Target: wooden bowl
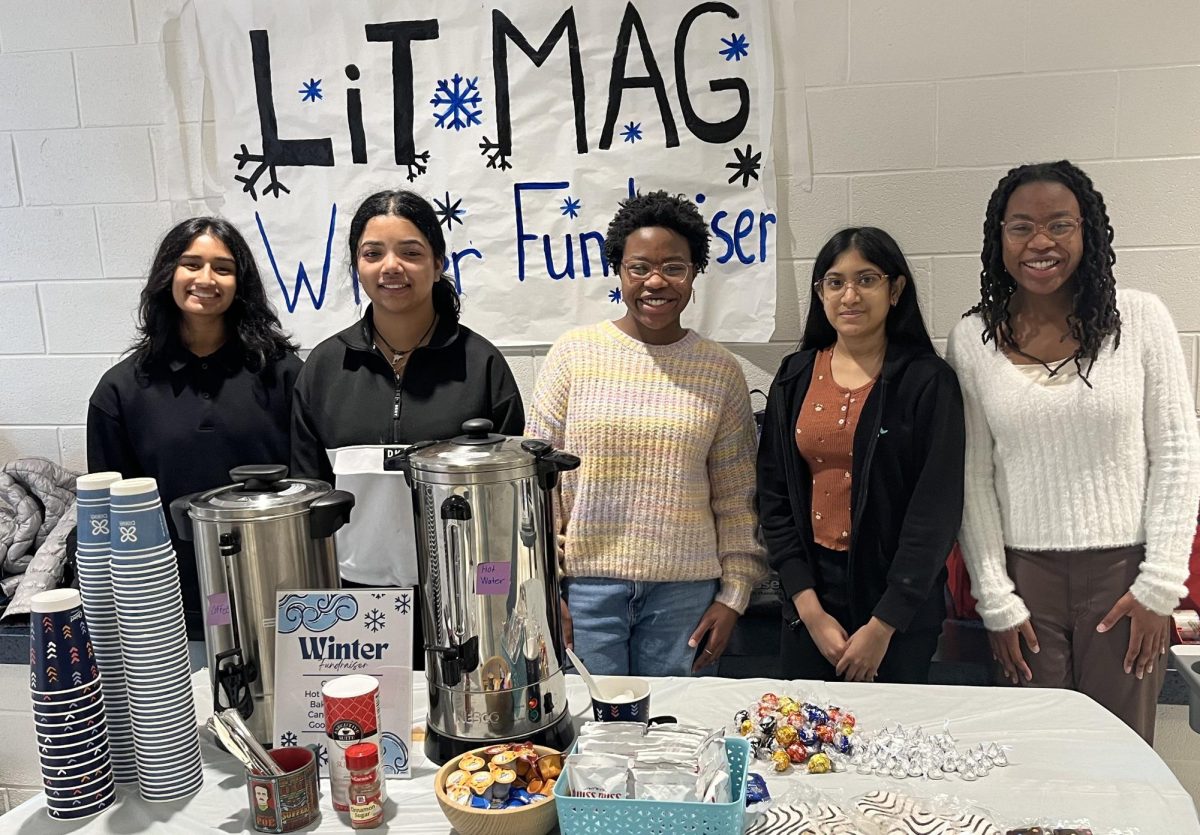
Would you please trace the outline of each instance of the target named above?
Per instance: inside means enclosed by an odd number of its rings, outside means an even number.
[[[455,757],[442,766],[436,774],[434,787],[437,800],[444,814],[456,831],[462,835],[545,835],[555,828],[558,822],[555,800],[552,794],[544,801],[524,807],[491,810],[459,805],[451,801],[445,790],[446,778],[457,769],[460,757]],[[538,756],[559,753],[554,749],[542,746],[533,746]],[[466,753],[481,755],[483,747]]]

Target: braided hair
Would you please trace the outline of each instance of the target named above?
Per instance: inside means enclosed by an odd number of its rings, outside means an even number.
[[[1058,182],[1071,190],[1080,205],[1084,249],[1082,258],[1074,274],[1075,286],[1072,311],[1067,318],[1068,330],[1079,346],[1072,356],[1080,377],[1090,386],[1088,377],[1106,337],[1114,335],[1114,350],[1119,346],[1121,322],[1116,303],[1116,289],[1113,268],[1116,258],[1112,243],[1114,234],[1102,196],[1085,173],[1066,159],[1056,162],[1025,165],[1011,169],[1000,181],[990,197],[985,218],[980,280],[981,299],[965,316],[978,312],[984,321],[983,343],[995,338],[998,349],[1001,345],[1019,351],[1010,323],[1008,304],[1018,285],[1003,264],[1002,220],[1011,194],[1022,185],[1035,182]]]

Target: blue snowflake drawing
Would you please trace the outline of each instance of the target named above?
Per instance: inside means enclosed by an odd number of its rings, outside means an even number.
[[[298,91],[302,96],[302,101],[310,101],[314,102],[324,97],[320,88],[323,79],[314,79],[310,78],[309,82],[303,83],[302,88]]]
[[[643,137],[640,123],[635,123],[631,121],[628,125],[624,126],[621,132],[625,142],[632,143],[642,139]]]
[[[577,218],[579,214],[581,202],[579,199],[574,199],[569,196],[564,200],[561,209],[561,215],[573,218]]]
[[[297,735],[294,732],[288,731],[281,735],[280,742],[283,747],[293,747],[297,745],[298,741]]]
[[[744,57],[748,57],[748,53],[749,45],[745,34],[741,34],[731,33],[730,39],[721,38],[721,43],[728,47],[719,51],[720,55],[724,56],[726,61],[739,61]]]
[[[461,207],[462,197],[452,202],[449,192],[445,192],[444,201],[433,198],[436,213],[440,224],[445,226],[447,230],[452,229],[455,222],[463,224],[461,217],[466,214],[466,209]]]
[[[395,610],[401,614],[408,614],[411,607],[411,600],[409,594],[397,595],[394,602]]]
[[[437,82],[437,91],[429,103],[444,109],[435,111],[435,126],[457,131],[481,123],[482,110],[477,106],[483,101],[477,85],[478,76],[468,80],[457,73],[449,80],[442,79]]]
[[[620,288],[615,288],[609,292],[608,296],[610,300],[614,303],[621,303],[622,299],[622,296]]]
[[[386,622],[386,616],[377,609],[373,609],[364,615],[364,624],[373,632],[377,632],[385,626]]]

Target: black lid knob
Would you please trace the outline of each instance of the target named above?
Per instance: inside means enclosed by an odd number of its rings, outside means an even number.
[[[471,439],[476,439],[485,438],[492,432],[493,426],[493,422],[485,418],[476,418],[465,421],[461,427],[464,434]]]

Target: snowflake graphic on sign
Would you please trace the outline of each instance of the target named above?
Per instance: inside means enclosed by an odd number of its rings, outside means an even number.
[[[608,297],[611,302],[616,303],[621,303],[622,299],[621,291],[619,288],[615,288],[609,292]]]
[[[483,99],[478,89],[478,76],[468,79],[456,73],[450,80],[442,79],[437,82],[437,92],[429,102],[441,110],[434,110],[435,126],[458,131],[471,126],[481,124],[482,111],[478,106]]]
[[[394,602],[395,606],[395,610],[401,614],[408,614],[411,606],[410,594],[397,595]]]
[[[297,745],[298,739],[297,735],[293,731],[288,731],[281,735],[281,739],[280,739],[282,747],[293,747]]]
[[[373,632],[377,632],[385,626],[386,622],[386,616],[377,609],[373,609],[364,615],[364,622],[369,629]]]
[[[639,140],[643,139],[641,123],[635,123],[631,121],[622,130],[622,135],[625,142],[634,143]]]
[[[573,219],[578,217],[580,209],[581,200],[568,196],[563,202],[560,213],[564,216],[569,216]]]

